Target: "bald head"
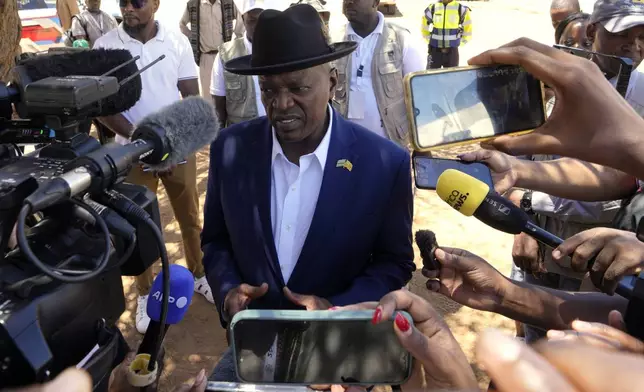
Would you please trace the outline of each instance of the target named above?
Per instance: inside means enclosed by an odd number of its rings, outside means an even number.
[[[560,23],[570,15],[580,12],[580,5],[578,0],[553,0],[551,4],[550,11],[553,28],[557,28]]]
[[[581,12],[579,1],[577,0],[553,0],[551,3],[551,10],[554,9],[573,9],[577,12]]]

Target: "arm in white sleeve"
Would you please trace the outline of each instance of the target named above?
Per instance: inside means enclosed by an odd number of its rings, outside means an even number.
[[[413,72],[423,71],[426,69],[427,59],[427,49],[421,46],[418,41],[423,42],[410,34],[405,34],[406,36],[403,45],[403,76]]]
[[[210,91],[211,95],[226,97],[226,89],[224,73],[223,63],[221,59],[220,54],[217,54],[214,63],[211,81]]]
[[[606,224],[612,222],[615,215],[621,207],[621,201],[617,200],[613,201],[597,202],[586,202],[561,198],[553,196],[540,192],[533,192],[532,197],[532,208],[535,213],[565,221],[590,224]]]

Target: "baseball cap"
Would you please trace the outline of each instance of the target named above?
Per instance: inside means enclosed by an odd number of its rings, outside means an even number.
[[[612,33],[618,33],[637,26],[644,25],[644,0],[598,0],[595,4],[594,10],[590,19],[590,24],[600,22],[605,29]]]
[[[289,4],[289,0],[234,0],[235,5],[240,13],[243,15],[252,10],[257,9],[265,10],[270,9],[281,11],[283,11],[287,8]]]

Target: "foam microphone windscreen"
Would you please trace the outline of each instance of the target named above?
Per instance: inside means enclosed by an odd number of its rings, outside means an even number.
[[[173,264],[169,266],[170,274],[170,291],[166,324],[177,324],[182,320],[190,305],[194,291],[194,278],[191,272],[183,266]],[[150,292],[147,303],[147,313],[151,320],[159,322],[161,317],[161,313],[163,293],[163,272],[160,272],[155,279]]]
[[[415,233],[415,239],[416,243],[419,248],[424,268],[432,270],[440,269],[440,263],[435,259],[434,253],[438,246],[435,233],[429,230],[420,230]]]
[[[26,58],[20,62],[17,68],[21,70],[14,77],[14,81],[24,87],[23,83],[37,81],[49,77],[64,77],[72,75],[83,76],[99,76],[108,72],[112,69],[134,58],[129,51],[124,49],[97,49],[72,52],[55,53]],[[101,115],[106,116],[122,113],[134,106],[141,96],[142,83],[140,74],[121,86],[117,93],[101,101],[102,108]],[[121,81],[139,71],[135,61],[109,75]],[[24,73],[28,80],[23,80],[20,76]]]
[[[161,171],[166,170],[178,164],[203,147],[210,144],[216,137],[219,127],[214,107],[211,103],[200,97],[188,97],[165,107],[149,115],[140,121],[136,126],[141,128],[148,127],[162,129],[168,142],[171,152],[163,162],[157,165],[149,165],[152,169]],[[135,130],[131,140],[137,139],[138,134]]]
[[[463,172],[453,169],[448,169],[441,174],[437,180],[436,191],[440,198],[456,210],[466,216],[472,216],[483,202],[490,191],[489,186],[483,182]]]

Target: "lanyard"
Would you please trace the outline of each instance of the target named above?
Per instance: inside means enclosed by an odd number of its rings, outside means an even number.
[[[277,359],[277,346],[279,334],[275,338],[272,345],[266,354],[265,353],[263,372],[263,379],[267,382],[273,382],[275,377],[275,371]]]
[[[356,83],[359,89],[362,86],[365,69],[365,66],[369,66],[368,61],[369,59],[373,62],[374,51],[377,44],[379,38],[379,34],[372,34],[364,38],[360,41],[358,45],[358,49],[355,53],[356,59],[361,61],[359,66],[357,69],[357,78]],[[370,40],[365,43],[364,40]]]

